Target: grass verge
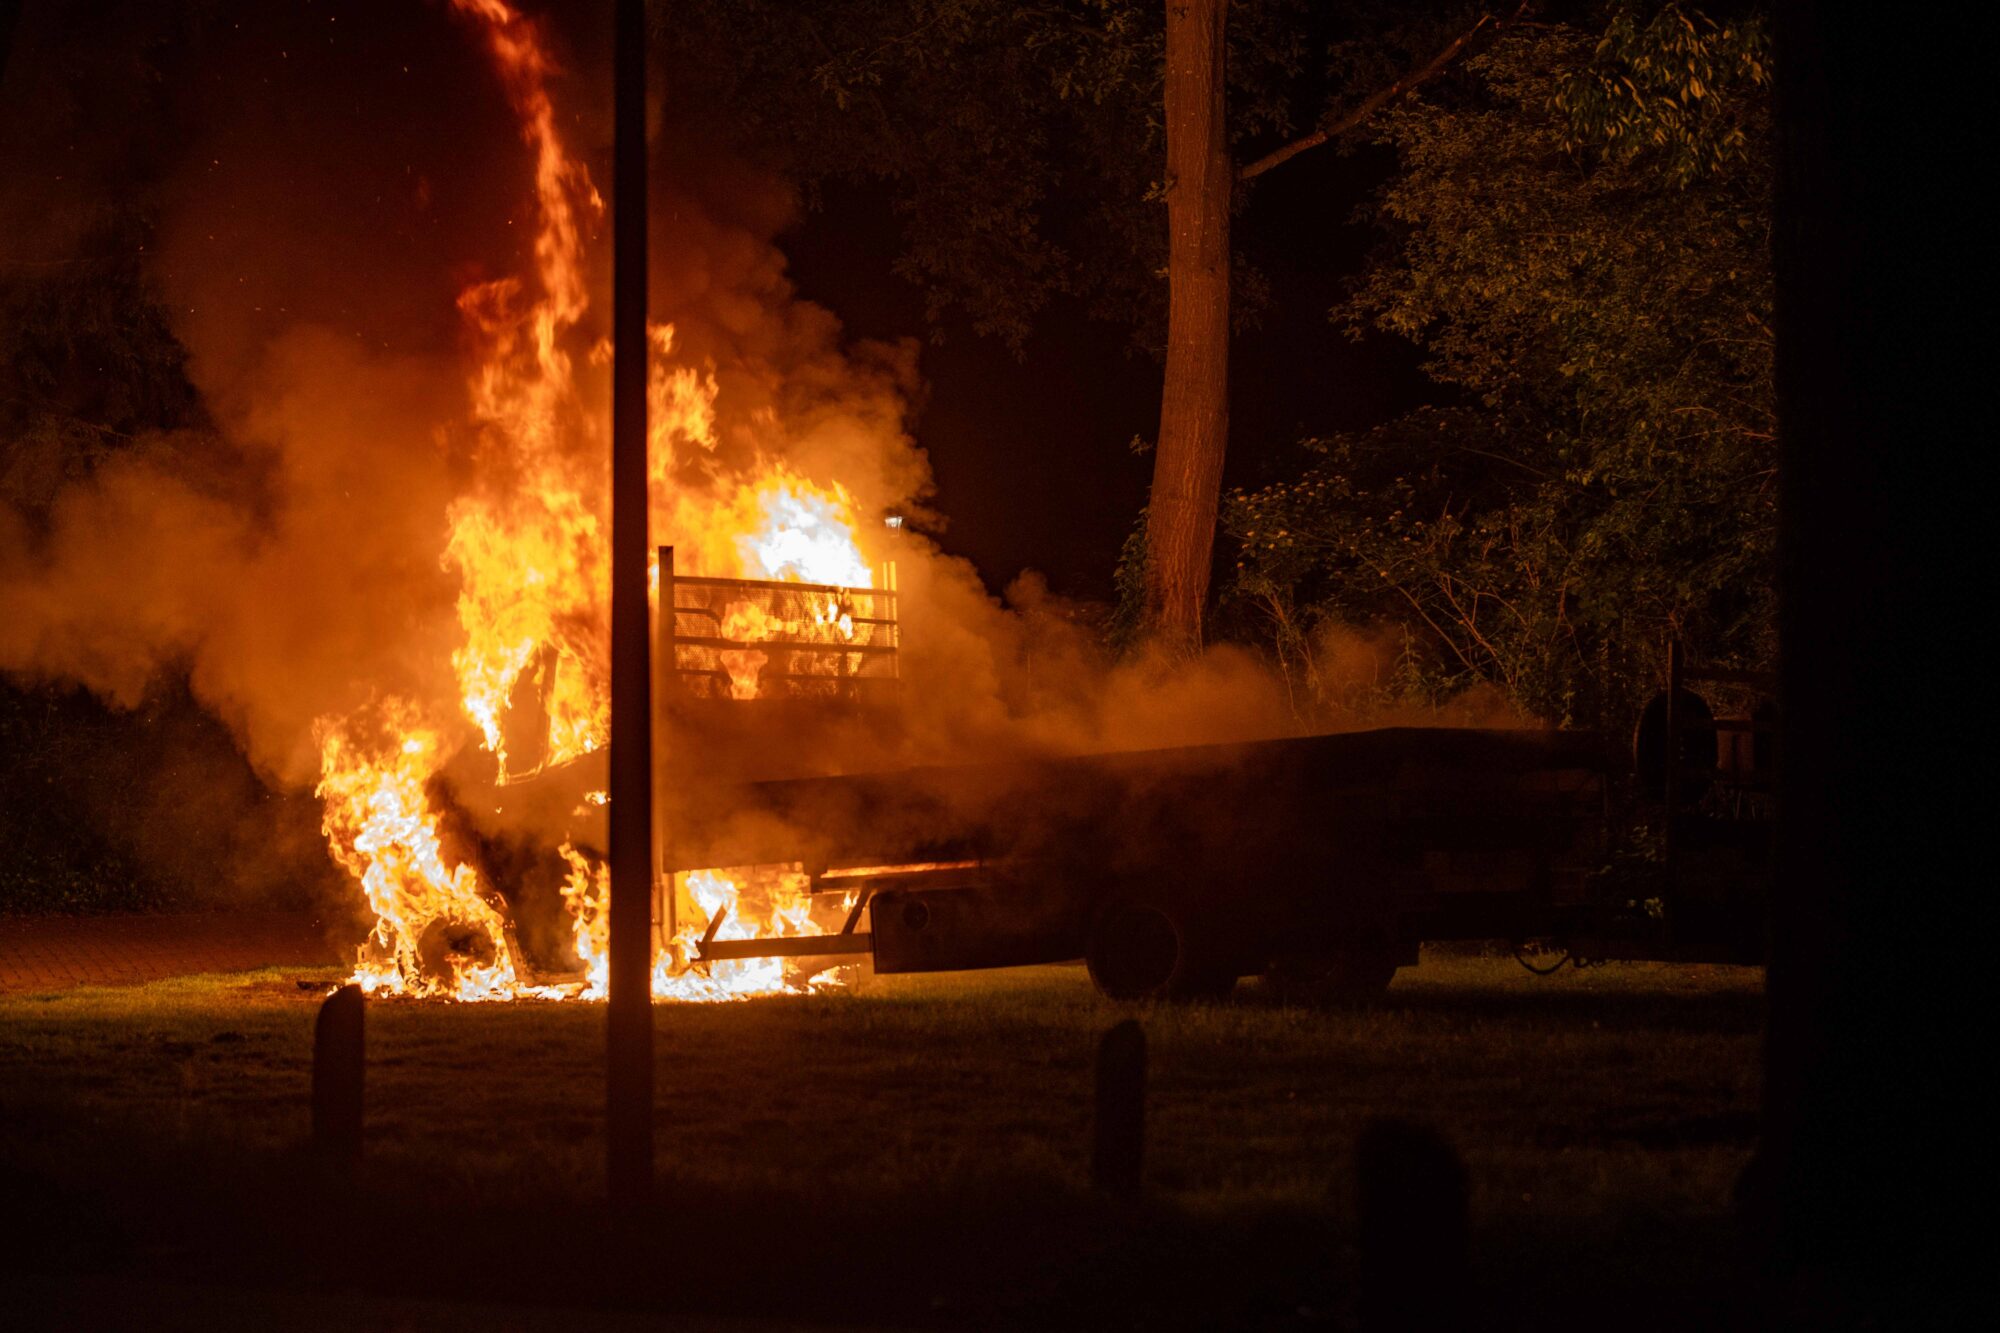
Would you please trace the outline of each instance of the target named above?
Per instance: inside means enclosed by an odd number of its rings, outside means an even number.
[[[1630,1312],[1641,1326],[1678,1326],[1728,1305],[1737,1286],[1729,1195],[1753,1141],[1762,978],[1747,970],[1620,964],[1538,980],[1503,959],[1429,957],[1372,1009],[1342,1013],[1280,1007],[1246,991],[1231,1005],[1144,1010],[1152,1070],[1146,1202],[1122,1206],[1085,1190],[1092,1043],[1128,1010],[1097,998],[1077,968],[873,980],[857,992],[656,1010],[660,1207],[639,1218],[611,1218],[600,1207],[603,1010],[592,1005],[370,1004],[368,1160],[357,1179],[327,1179],[303,1151],[313,1010],[332,973],[266,972],[0,1000],[0,1165],[37,1220],[5,1249],[14,1267],[543,1304],[745,1312],[867,1323],[1137,1324],[1148,1327],[1285,1326],[1346,1320],[1354,1277],[1348,1155],[1363,1124],[1385,1114],[1429,1122],[1457,1146],[1470,1171],[1476,1256],[1501,1326],[1570,1314],[1586,1295]]]

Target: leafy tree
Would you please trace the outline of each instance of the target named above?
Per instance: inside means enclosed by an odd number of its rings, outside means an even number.
[[[1669,4],[1642,23],[1632,9],[1617,9],[1594,48],[1588,67],[1568,78],[1556,93],[1552,106],[1567,117],[1573,143],[1594,146],[1603,160],[1624,165],[1646,160],[1670,181],[1683,186],[1723,170],[1750,149],[1752,136],[1769,141],[1769,109],[1763,98],[1741,97],[1742,90],[1767,87],[1769,80],[1768,39],[1762,21],[1722,25]]]
[[[1180,646],[1200,638],[1227,435],[1228,334],[1256,314],[1265,297],[1257,270],[1237,257],[1228,226],[1247,181],[1313,147],[1339,139],[1447,66],[1492,19],[1458,5],[1357,4],[1336,9],[1293,0],[1053,0],[1022,5],[986,0],[839,0],[814,7],[703,0],[664,12],[660,28],[672,113],[691,139],[728,141],[778,166],[810,192],[829,179],[886,182],[905,233],[898,273],[925,288],[934,322],[956,315],[1018,347],[1057,294],[1131,328],[1135,344],[1166,359],[1145,556],[1145,613],[1152,630]]]
[[[1163,211],[1165,7],[1157,0],[1046,0],[1022,5],[989,0],[835,0],[808,6],[757,0],[694,0],[657,11],[667,110],[683,143],[725,143],[784,173],[812,198],[828,182],[884,184],[903,233],[897,273],[924,290],[935,327],[961,317],[977,332],[1020,346],[1054,297],[1073,297],[1094,315],[1129,327],[1138,346],[1157,354],[1164,346],[1166,231]],[[1307,0],[1251,0],[1231,6],[1228,63],[1231,142],[1259,142],[1291,134],[1317,83],[1306,68]]]
[[[1313,459],[1296,480],[1232,497],[1226,523],[1243,548],[1232,591],[1238,611],[1260,619],[1287,665],[1302,670],[1324,625],[1407,624],[1409,671],[1434,693],[1491,682],[1523,710],[1557,723],[1620,725],[1656,678],[1656,654],[1667,635],[1681,635],[1701,659],[1765,665],[1772,651],[1776,455],[1772,395],[1768,66],[1761,23],[1719,24],[1670,6],[1645,23],[1622,12],[1599,35],[1559,24],[1509,32],[1469,63],[1462,84],[1388,113],[1377,124],[1401,165],[1379,202],[1389,242],[1335,317],[1356,333],[1385,329],[1419,344],[1441,402],[1366,434],[1306,442]]]

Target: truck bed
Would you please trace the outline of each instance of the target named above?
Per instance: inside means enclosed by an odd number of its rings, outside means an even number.
[[[823,864],[845,861],[926,862],[978,856],[1068,859],[1079,852],[1098,866],[1156,867],[1171,849],[1196,854],[1202,861],[1302,848],[1321,841],[1332,828],[1390,816],[1427,825],[1424,840],[1476,849],[1500,823],[1593,800],[1608,757],[1601,738],[1582,732],[1394,728],[1243,743],[948,766],[726,785],[691,782],[658,793],[668,867],[682,869],[788,861]]]

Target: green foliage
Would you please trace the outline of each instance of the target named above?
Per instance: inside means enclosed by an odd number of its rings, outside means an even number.
[[[1629,8],[1616,11],[1585,68],[1573,73],[1559,88],[1551,104],[1568,118],[1571,142],[1594,147],[1607,162],[1626,163],[1650,157],[1667,178],[1684,185],[1705,174],[1718,172],[1747,151],[1763,103],[1752,93],[1770,82],[1768,36],[1760,15],[1737,24],[1722,24],[1669,3],[1643,23]]]
[[[1108,638],[1113,651],[1123,654],[1139,645],[1145,636],[1145,622],[1147,546],[1146,537],[1149,507],[1142,507],[1131,530],[1122,545],[1114,573],[1115,602],[1108,626]]]
[[[0,844],[8,849],[0,864],[0,915],[143,910],[164,904],[166,892],[106,826],[97,805],[79,798],[79,774],[103,769],[101,737],[89,726],[105,713],[92,702],[53,691],[32,691],[0,683],[0,794]]]
[[[1129,326],[1141,348],[1164,346],[1166,235],[1162,200],[1164,7],[1156,0],[833,0],[808,6],[759,0],[691,0],[655,11],[672,116],[692,141],[726,144],[780,170],[811,198],[829,181],[884,185],[902,226],[897,273],[924,290],[935,327],[956,316],[1018,348],[1053,298],[1067,296],[1097,317]],[[1438,29],[1428,7],[1358,6],[1337,13],[1304,0],[1235,0],[1228,19],[1229,133],[1240,158],[1262,154],[1377,85],[1369,80],[1351,88],[1341,77],[1364,69],[1357,53],[1429,48]],[[1252,252],[1238,257],[1234,311],[1246,323],[1267,298]],[[1391,78],[1401,59],[1377,58],[1365,76]]]
[[[181,681],[163,682],[134,709],[118,709],[80,690],[30,686],[0,678],[0,843],[9,853],[0,866],[0,915],[69,912],[305,907],[316,898],[331,902],[341,890],[342,875],[325,857],[318,804],[308,793],[269,791],[243,757],[224,724],[205,712]]]
[[[1136,4],[1019,7],[980,0],[840,0],[819,6],[704,2],[676,5],[659,31],[670,79],[670,113],[700,141],[722,143],[780,170],[813,197],[828,182],[885,182],[903,231],[896,272],[924,289],[933,322],[963,313],[977,330],[1019,345],[1050,298],[1065,293],[1120,306],[1132,297],[1122,271],[1098,274],[1074,248],[1076,232],[1119,225],[1106,197],[1145,191],[1142,162],[1157,121],[1122,95],[1157,62],[1157,38]],[[1087,176],[1109,187],[1080,196],[1071,185]]]
[[[1554,723],[1622,727],[1655,683],[1659,645],[1678,633],[1698,658],[1747,665],[1768,662],[1772,641],[1776,453],[1773,424],[1767,77],[1759,28],[1723,29],[1671,9],[1647,26],[1619,16],[1603,38],[1561,25],[1511,32],[1470,63],[1464,80],[1387,115],[1378,134],[1401,158],[1378,211],[1392,238],[1335,317],[1355,333],[1385,329],[1421,345],[1443,402],[1363,434],[1307,443],[1312,459],[1297,479],[1231,498],[1224,520],[1243,548],[1233,596],[1300,645],[1326,625],[1407,625],[1427,692],[1489,682],[1521,709]],[[1602,112],[1582,90],[1616,85],[1638,99]],[[1712,108],[1676,121],[1658,108],[1683,97]]]
[[[1102,1030],[1131,1011],[1097,997],[1078,968],[874,977],[862,990],[666,1009],[658,1025],[659,1149],[678,1199],[700,1199],[701,1226],[671,1208],[619,1215],[603,1208],[601,1006],[376,1003],[369,1011],[369,1168],[349,1180],[302,1168],[314,1009],[340,972],[300,968],[0,998],[0,1177],[15,1187],[10,1309],[57,1290],[70,1327],[130,1326],[133,1283],[96,1281],[109,1238],[172,1252],[138,1261],[229,1278],[173,1298],[217,1327],[296,1327],[319,1274],[381,1264],[377,1231],[321,1218],[393,1217],[398,1227],[395,1295],[342,1296],[324,1325],[436,1327],[474,1275],[499,1273],[512,1300],[572,1301],[602,1290],[667,1326],[725,1326],[753,1298],[765,1326],[810,1325],[835,1306],[867,1311],[867,1323],[1065,1329],[1345,1325],[1360,1273],[1353,1213],[1327,1145],[1351,1143],[1376,1117],[1420,1114],[1454,1145],[1483,1189],[1471,1243],[1507,1278],[1506,1319],[1536,1326],[1574,1320],[1578,1309],[1646,1308],[1660,1327],[1703,1327],[1744,1291],[1731,1196],[1757,1133],[1764,981],[1753,969],[1617,965],[1535,979],[1509,959],[1430,950],[1377,1007],[1323,1010],[1261,1002],[1150,1008],[1144,1018],[1159,1093],[1148,1139],[1149,1195],[1144,1216],[1088,1190],[1090,1144],[1081,1110]],[[700,1281],[618,1285],[636,1252],[666,1254]],[[537,1229],[533,1264],[518,1260],[528,1211],[563,1222]],[[808,1250],[809,1262],[771,1263],[772,1244]],[[814,1220],[811,1246],[797,1245],[800,1217]]]

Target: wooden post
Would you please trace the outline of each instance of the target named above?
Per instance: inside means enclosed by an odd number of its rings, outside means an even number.
[[[1143,1174],[1146,1067],[1146,1042],[1138,1021],[1128,1019],[1107,1030],[1101,1039],[1096,1059],[1092,1154],[1092,1183],[1098,1190],[1125,1197],[1136,1197],[1141,1191]]]
[[[609,760],[609,853],[610,875],[607,1061],[607,1168],[610,1199],[621,1206],[641,1205],[650,1197],[653,1167],[652,1017],[650,987],[652,918],[651,704],[648,618],[647,323],[647,172],[645,130],[645,0],[617,0],[615,41],[612,518],[612,685]]]
[[[1472,1327],[1471,1280],[1467,1177],[1457,1155],[1433,1130],[1400,1121],[1379,1119],[1366,1126],[1356,1146],[1355,1172],[1360,1267],[1358,1311],[1363,1330],[1424,1330]]]
[[[346,1167],[360,1161],[363,1145],[365,1046],[363,994],[358,986],[351,984],[340,987],[321,1004],[315,1023],[312,1075],[312,1140],[315,1151],[328,1163]]]

